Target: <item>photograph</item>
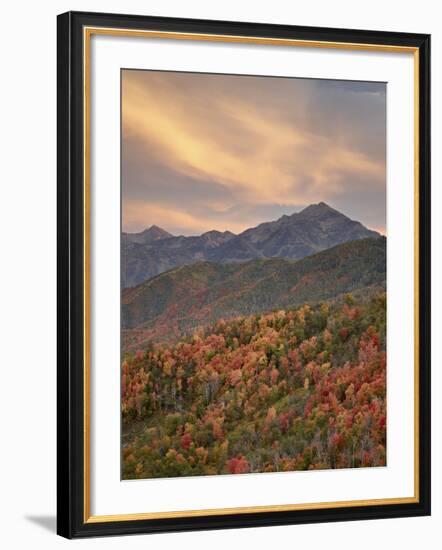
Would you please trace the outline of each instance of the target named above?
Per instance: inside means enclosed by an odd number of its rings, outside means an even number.
[[[386,82],[129,69],[121,68],[121,480],[387,467],[387,221],[386,217],[387,87]]]

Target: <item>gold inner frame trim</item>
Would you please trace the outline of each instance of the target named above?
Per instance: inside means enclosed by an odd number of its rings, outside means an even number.
[[[84,157],[83,161],[84,171],[84,375],[83,383],[84,397],[84,523],[94,523],[223,515],[325,509],[365,506],[407,504],[419,502],[419,315],[419,128],[419,51],[417,47],[356,43],[287,39],[199,33],[190,33],[97,27],[83,27],[83,43]],[[91,516],[90,429],[90,402],[91,398],[90,383],[90,237],[90,89],[90,39],[94,35],[102,35],[158,39],[185,40],[297,47],[399,53],[412,53],[414,64],[414,345],[414,495],[409,497],[276,505],[156,512]]]

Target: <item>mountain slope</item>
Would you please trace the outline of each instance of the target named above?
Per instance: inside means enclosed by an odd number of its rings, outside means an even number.
[[[218,247],[234,237],[234,233],[228,232],[211,231],[199,236],[185,237],[181,236],[166,238],[147,243],[133,242],[128,243],[122,240],[121,256],[122,268],[122,288],[133,286],[143,281],[177,266],[190,264],[207,259],[211,250]]]
[[[299,259],[342,243],[359,239],[379,237],[378,233],[368,229],[358,222],[354,221],[322,202],[310,206],[298,213],[282,217],[276,221],[263,223],[238,235],[228,232],[211,231],[200,236],[192,237],[174,237],[147,242],[122,240],[122,288],[130,287],[172,268],[205,260],[217,262],[232,262],[245,261],[257,258],[268,258],[277,257],[291,259]]]
[[[355,240],[297,261],[292,261],[280,258],[257,259],[242,263],[223,263],[201,262],[176,268],[153,278],[134,288],[124,290],[122,296],[122,321],[124,348],[150,340],[174,340],[192,331],[199,326],[204,326],[222,318],[226,319],[322,300],[332,299],[341,294],[374,285],[385,286],[386,238]]]
[[[254,257],[278,257],[298,259],[342,243],[363,238],[378,237],[379,234],[366,228],[358,222],[352,220],[326,204],[322,202],[310,206],[298,213],[281,217],[278,221],[264,223],[254,228],[248,229],[216,250],[209,259],[221,261],[227,261],[244,260],[244,250],[254,250]]]

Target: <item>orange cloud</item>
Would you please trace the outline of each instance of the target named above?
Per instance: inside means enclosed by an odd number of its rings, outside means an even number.
[[[203,181],[214,181],[231,189],[243,200],[252,200],[256,203],[310,204],[319,198],[328,199],[342,191],[348,177],[354,174],[363,175],[372,180],[374,185],[385,185],[385,163],[358,151],[351,150],[344,144],[309,130],[286,123],[279,113],[270,108],[261,111],[254,105],[216,92],[206,99],[209,107],[201,103],[201,97],[185,97],[160,74],[150,74],[151,87],[144,85],[128,71],[123,78],[122,112],[124,136],[136,138],[154,158],[181,174]]]

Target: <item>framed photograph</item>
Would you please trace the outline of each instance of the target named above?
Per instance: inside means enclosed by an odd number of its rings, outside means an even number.
[[[121,15],[70,12],[58,16],[58,533],[67,538],[426,515],[430,512],[430,43],[429,35]]]

